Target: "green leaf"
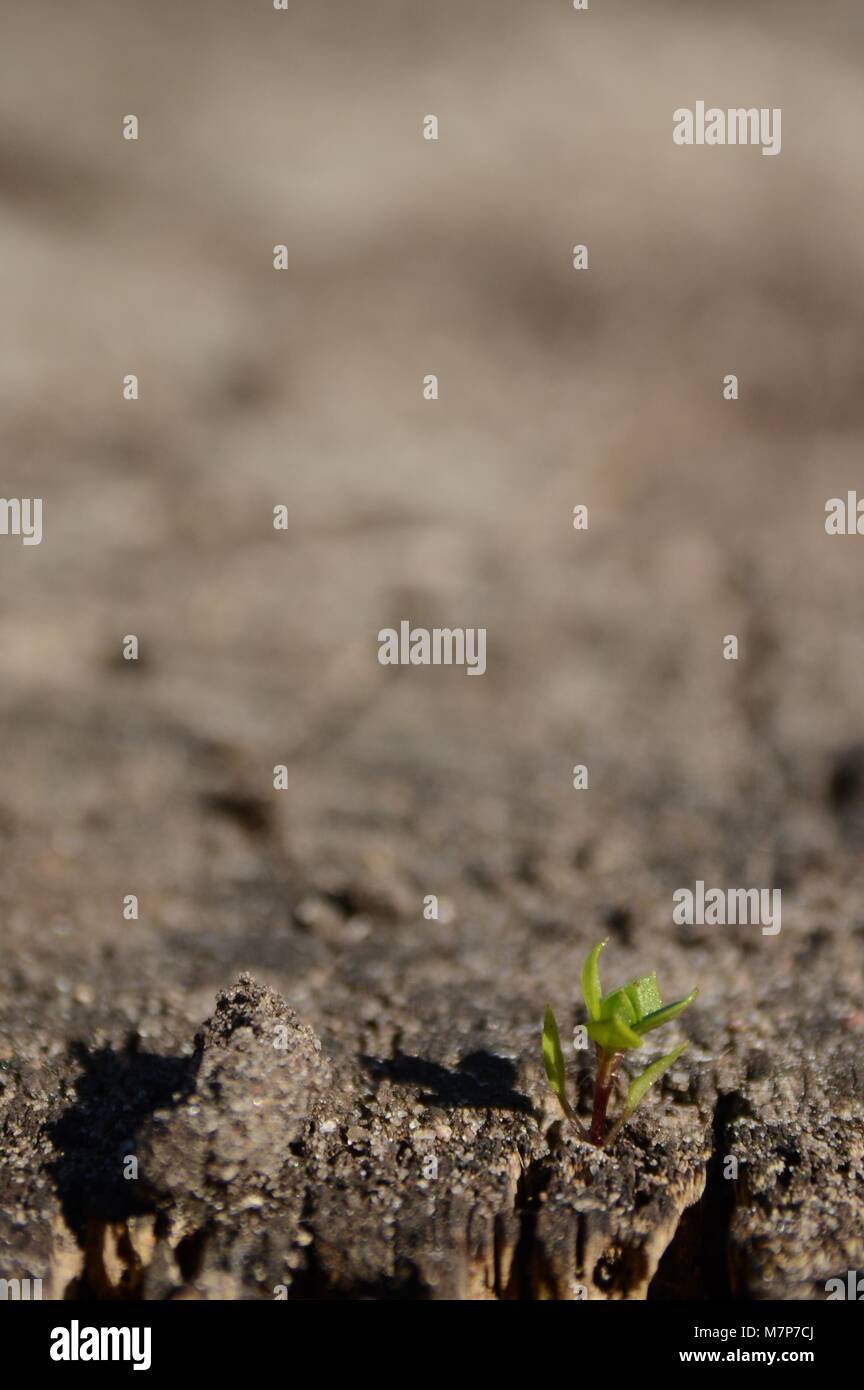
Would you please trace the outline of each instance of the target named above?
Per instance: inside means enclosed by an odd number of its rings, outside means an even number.
[[[606,1020],[618,1016],[622,1018],[628,1023],[635,1023],[637,1016],[630,998],[625,987],[620,987],[603,996],[600,1001],[600,1018]]]
[[[650,1064],[646,1068],[631,1084],[628,1091],[626,1106],[626,1111],[629,1115],[638,1105],[650,1087],[678,1058],[689,1044],[685,1041],[669,1053]]]
[[[618,1013],[610,1019],[590,1020],[587,1026],[588,1036],[605,1051],[611,1053],[635,1049],[642,1046],[642,1039],[631,1027],[627,1020]]]
[[[582,968],[581,975],[581,986],[584,1000],[590,1019],[596,1020],[600,1018],[601,991],[598,962],[600,953],[607,943],[607,938],[594,947],[588,956]]]
[[[542,1037],[542,1049],[545,1071],[551,1089],[561,1101],[565,1101],[565,1089],[566,1083],[564,1062],[556,1020],[550,1007],[546,1008]]]
[[[635,1021],[640,1021],[652,1012],[657,1010],[663,1005],[656,979],[656,971],[652,973],[634,980],[625,985],[624,989],[633,1007]]]
[[[665,1024],[684,1010],[698,994],[698,989],[694,989],[688,996],[672,1002],[646,1015],[633,1025],[638,1033],[643,1034]]]

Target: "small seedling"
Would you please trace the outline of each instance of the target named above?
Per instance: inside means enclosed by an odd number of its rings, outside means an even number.
[[[654,973],[634,980],[601,996],[598,960],[606,941],[602,941],[592,949],[581,970],[581,987],[588,1014],[587,1033],[596,1046],[598,1067],[595,1082],[590,1130],[578,1119],[567,1098],[564,1062],[557,1025],[551,1007],[546,1009],[542,1038],[543,1059],[549,1085],[557,1097],[565,1114],[582,1138],[599,1147],[611,1145],[650,1087],[677,1059],[687,1046],[685,1042],[650,1064],[630,1085],[622,1112],[607,1134],[606,1117],[616,1071],[625,1053],[642,1047],[645,1034],[665,1024],[684,1010],[699,993],[695,989],[687,996],[663,1006]]]

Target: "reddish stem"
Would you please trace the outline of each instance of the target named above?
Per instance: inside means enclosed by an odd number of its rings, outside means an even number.
[[[606,1116],[615,1073],[623,1053],[607,1053],[597,1045],[598,1068],[595,1083],[590,1139],[592,1143],[599,1147],[604,1144],[606,1129]]]

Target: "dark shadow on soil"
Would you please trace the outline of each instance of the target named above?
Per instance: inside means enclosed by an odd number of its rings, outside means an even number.
[[[422,1088],[420,1099],[424,1104],[443,1107],[494,1108],[529,1114],[533,1113],[532,1101],[515,1089],[517,1070],[512,1061],[483,1050],[467,1054],[460,1059],[455,1070],[425,1059],[397,1052],[391,1059],[376,1059],[361,1054],[360,1060],[374,1078],[391,1080],[397,1084]]]
[[[55,1183],[66,1223],[82,1245],[94,1223],[119,1223],[134,1215],[153,1210],[153,1195],[142,1172],[135,1179],[123,1176],[128,1159],[135,1156],[135,1138],[144,1121],[157,1110],[175,1108],[193,1091],[200,1056],[174,1057],[140,1052],[133,1038],[121,1053],[108,1047],[91,1051],[82,1044],[73,1046],[72,1055],[82,1069],[74,1087],[74,1100],[46,1131],[58,1155],[47,1167]]]

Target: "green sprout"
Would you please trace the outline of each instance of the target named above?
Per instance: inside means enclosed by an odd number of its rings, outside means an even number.
[[[697,995],[696,988],[685,997],[663,1006],[654,971],[602,995],[598,964],[600,952],[606,944],[605,939],[591,950],[581,970],[581,988],[588,1014],[587,1033],[596,1046],[598,1066],[595,1082],[591,1126],[588,1130],[577,1117],[567,1098],[564,1062],[557,1025],[551,1007],[546,1009],[542,1038],[542,1052],[547,1079],[565,1114],[583,1139],[599,1147],[611,1145],[650,1087],[678,1058],[687,1046],[685,1042],[650,1064],[630,1084],[623,1110],[607,1134],[606,1115],[617,1068],[625,1053],[642,1047],[645,1034],[665,1024],[682,1012]]]

